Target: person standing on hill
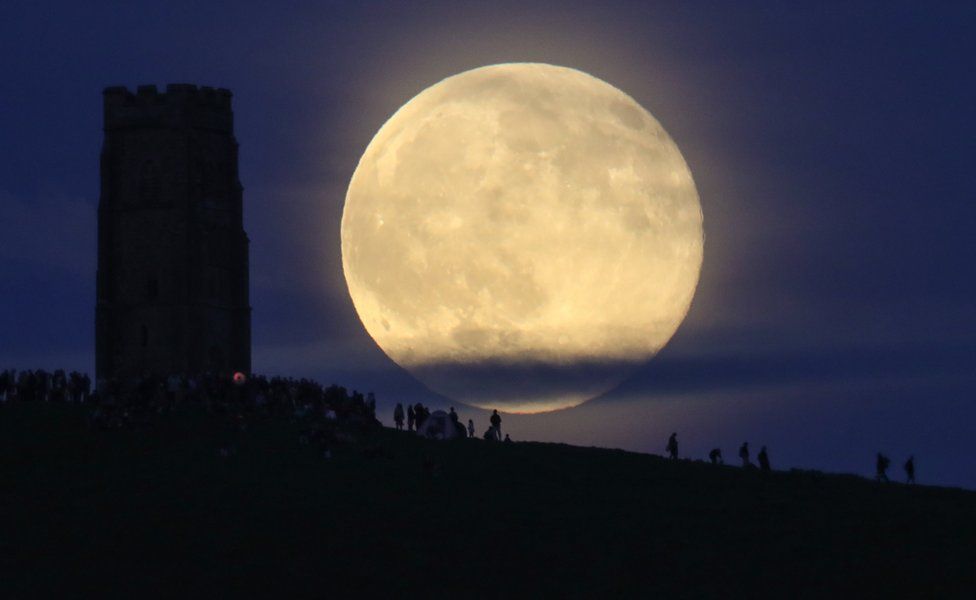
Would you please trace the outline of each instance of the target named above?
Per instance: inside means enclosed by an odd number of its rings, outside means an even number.
[[[501,418],[496,408],[490,418],[490,422],[495,434],[496,440],[500,441],[502,439],[501,434]]]
[[[758,461],[761,470],[768,473],[771,469],[767,451],[765,446],[762,446],[760,451],[757,456]]]
[[[666,446],[666,450],[668,453],[671,460],[677,460],[678,456],[678,442],[676,438],[676,432],[673,432],[670,436]]]
[[[413,405],[408,404],[407,411],[407,419],[408,431],[413,431],[415,423],[415,413]]]
[[[415,427],[418,432],[426,419],[427,413],[426,408],[418,401],[414,407],[415,421]]]
[[[467,427],[468,437],[472,439],[475,435],[475,427],[473,421],[473,419],[469,419]]]
[[[912,454],[908,459],[904,465],[904,469],[906,473],[907,478],[906,483],[911,484],[915,484],[915,472],[914,457]]]
[[[394,415],[395,427],[398,432],[403,430],[404,415],[404,411],[402,403],[397,403],[394,411]]]
[[[886,473],[888,467],[890,463],[890,459],[881,453],[879,451],[876,458],[876,481],[881,482],[888,482],[889,479]]]
[[[742,466],[747,467],[751,466],[749,454],[748,442],[744,442],[739,450],[739,456],[742,460]]]
[[[712,465],[724,464],[722,460],[722,454],[720,448],[715,448],[710,451],[709,456],[710,461]]]

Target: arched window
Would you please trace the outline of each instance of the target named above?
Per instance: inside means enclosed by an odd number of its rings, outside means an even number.
[[[139,189],[139,201],[141,205],[148,206],[158,204],[159,200],[160,180],[158,165],[152,160],[147,160],[143,164],[140,170]]]

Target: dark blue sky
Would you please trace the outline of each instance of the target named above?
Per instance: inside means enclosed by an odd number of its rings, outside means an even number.
[[[976,487],[976,466],[970,442],[976,430],[976,311],[973,306],[976,215],[976,5],[900,3],[767,3],[527,2],[361,3],[146,3],[6,2],[0,13],[0,365],[92,368],[95,235],[102,87],[189,81],[233,90],[248,234],[251,238],[254,369],[312,377],[376,391],[383,403],[429,397],[424,389],[382,355],[362,329],[346,293],[340,265],[338,235],[343,193],[360,154],[383,121],[414,94],[442,78],[476,66],[509,61],[540,61],[578,68],[616,85],[651,111],[678,143],[693,171],[702,201],[707,239],[702,279],[687,321],[659,357],[607,397],[566,412],[505,419],[512,436],[661,452],[668,433],[676,429],[688,454],[701,457],[717,444],[731,457],[741,440],[768,445],[774,465],[871,473],[874,451],[888,451],[898,464],[914,451],[921,481]]]

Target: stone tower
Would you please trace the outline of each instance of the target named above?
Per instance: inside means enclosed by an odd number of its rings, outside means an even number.
[[[101,193],[98,211],[98,256],[96,320],[96,373],[99,378],[117,377],[125,379],[147,372],[157,374],[250,371],[250,316],[248,270],[248,240],[242,222],[242,189],[238,176],[238,145],[234,135],[230,91],[176,83],[161,93],[153,86],[140,86],[135,94],[120,86],[104,89],[104,142],[101,157]]]

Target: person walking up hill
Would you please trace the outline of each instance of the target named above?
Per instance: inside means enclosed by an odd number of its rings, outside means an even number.
[[[740,448],[738,454],[742,461],[742,466],[747,467],[751,466],[748,444],[748,442],[744,442]]]
[[[881,482],[888,482],[889,479],[886,473],[887,469],[890,464],[890,459],[881,453],[879,451],[876,458],[876,481]]]

